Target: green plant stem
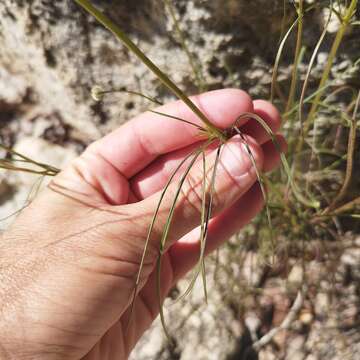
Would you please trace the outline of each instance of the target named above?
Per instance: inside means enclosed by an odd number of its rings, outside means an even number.
[[[167,118],[176,120],[187,124],[196,127],[200,132],[205,133],[206,133],[206,129],[205,129],[199,125],[192,122],[175,116],[150,109],[149,112],[156,114],[160,116],[167,117]]]
[[[39,162],[36,161],[18,152],[13,149],[6,146],[2,144],[0,144],[0,148],[9,153],[20,158],[22,162],[34,165],[43,169],[44,169],[44,173],[45,172],[53,173],[55,175],[60,172],[60,170],[50,165]],[[4,165],[17,160],[12,160],[2,159],[4,160],[0,160],[0,164]],[[31,172],[30,169],[24,169],[28,172]],[[40,173],[36,171],[35,173]],[[16,169],[16,167],[13,168]]]
[[[359,108],[360,104],[360,91],[359,91],[354,110],[354,112],[350,126],[350,130],[348,142],[347,157],[347,165],[345,175],[345,179],[343,184],[338,194],[332,202],[324,212],[326,214],[332,211],[341,200],[343,200],[346,194],[351,181],[353,171],[354,161],[355,146],[356,142],[357,124],[357,112]]]
[[[206,279],[205,260],[203,255],[205,251],[206,247],[206,224],[205,224],[207,216],[206,215],[207,203],[206,194],[207,187],[206,164],[206,159],[205,152],[202,153],[203,173],[203,182],[202,197],[202,201],[200,227],[200,258],[199,263],[200,261],[201,267],[200,265],[203,280],[203,284],[204,296],[207,304],[207,288]]]
[[[207,293],[207,289],[205,267],[205,260],[206,244],[208,232],[208,227],[212,212],[212,208],[215,190],[215,183],[217,170],[220,159],[221,147],[220,145],[217,150],[213,171],[210,182],[209,195],[209,199],[207,202],[206,185],[206,167],[204,163],[203,193],[202,200],[202,204],[200,234],[200,254],[198,263],[195,268],[195,272],[187,288],[183,294],[179,296],[176,302],[183,300],[187,296],[188,296],[193,289],[196,281],[200,273],[202,274],[204,294],[206,304],[208,298]]]
[[[285,112],[287,112],[293,107],[296,89],[296,86],[298,78],[298,68],[302,43],[303,32],[304,2],[303,0],[300,0],[299,4],[298,13],[298,26],[297,37],[294,62],[291,81],[290,90]]]
[[[295,149],[295,157],[293,163],[293,168],[294,170],[299,162],[306,137],[310,129],[311,124],[313,123],[319,107],[321,102],[322,97],[328,81],[332,67],[336,57],[337,53],[342,42],[344,36],[353,16],[358,2],[358,0],[352,0],[350,5],[347,9],[344,16],[340,27],[337,33],[330,51],[327,63],[324,70],[323,74],[318,87],[317,94],[313,102],[309,113],[307,118],[304,123],[302,131],[302,136],[300,136]]]
[[[281,27],[279,43],[280,44],[283,37],[285,33],[285,30],[287,18],[287,0],[283,0],[283,15],[281,23]]]
[[[207,87],[203,76],[201,67],[199,66],[189,48],[187,45],[183,32],[180,27],[179,22],[175,14],[174,8],[170,0],[163,0],[164,4],[168,8],[169,12],[174,24],[175,29],[178,35],[181,46],[185,52],[189,62],[191,68],[192,68],[198,88],[200,92],[205,91]]]
[[[209,120],[200,110],[173,81],[158,68],[135,44],[113,21],[95,7],[92,4],[89,0],[73,0],[79,5],[98,20],[99,22],[111,32],[135,55],[156,75],[161,82],[181,100],[203,121],[209,133],[209,137],[218,138],[223,141],[227,140],[226,136],[209,121]]]
[[[247,118],[253,119],[259,123],[269,136],[275,147],[275,148],[280,155],[280,159],[285,172],[288,178],[288,181],[294,195],[298,201],[307,207],[318,209],[320,205],[318,201],[312,199],[308,199],[304,196],[302,194],[300,190],[297,185],[293,179],[290,168],[289,164],[284,154],[281,149],[280,144],[277,142],[276,137],[272,130],[269,126],[261,117],[256,114],[249,113],[245,112],[239,116],[235,122],[235,126],[240,119]]]
[[[125,88],[121,89],[115,89],[99,91],[99,95],[104,95],[114,93],[127,93],[127,94],[139,96],[155,104],[160,106],[164,105],[161,101],[157,99],[144,94],[137,91],[129,90],[128,90]]]
[[[344,16],[340,27],[337,33],[330,52],[329,55],[328,60],[326,65],[319,85],[318,89],[324,88],[327,82],[335,59],[339,48],[353,15],[357,5],[358,0],[352,0],[351,3]],[[308,116],[304,124],[304,137],[307,134],[317,112],[320,100],[323,95],[324,90],[318,92],[314,100],[313,104],[311,108]],[[299,145],[297,150],[301,150],[305,139],[300,140]]]
[[[316,45],[312,55],[305,78],[300,98],[299,105],[299,120],[301,128],[301,132],[302,132],[303,118],[303,113],[304,101],[307,88],[310,77],[311,71],[317,55],[321,45],[326,35],[328,27],[330,23],[332,16],[332,11],[333,5],[332,0],[330,0],[330,5],[331,7],[329,16],[325,25],[323,31],[317,44]]]
[[[292,31],[297,24],[299,20],[299,18],[297,18],[293,23],[281,41],[281,42],[278,49],[275,61],[272,73],[271,90],[270,101],[273,102],[274,100],[275,91],[277,79],[278,71],[282,53],[286,42]]]
[[[347,212],[354,209],[356,207],[360,205],[360,197],[358,197],[341,206],[335,209],[330,213],[325,213],[325,212],[318,214],[311,219],[310,222],[312,225],[317,224],[321,222],[323,218],[343,215],[344,217],[343,213]],[[353,215],[360,216],[359,214],[355,214]]]
[[[188,160],[193,156],[198,157],[201,152],[203,148],[199,149],[193,151],[184,158],[178,165],[169,178],[163,189],[155,211],[152,218],[151,224],[150,224],[145,242],[144,248],[141,259],[138,272],[136,278],[134,288],[132,301],[130,307],[130,314],[127,325],[126,324],[126,329],[128,329],[132,315],[134,307],[138,289],[140,282],[142,270],[144,265],[148,247],[153,231],[155,223],[159,213],[162,202],[167,192],[169,187],[176,175],[180,169],[186,162]],[[205,148],[212,143],[209,141],[204,144],[204,148]],[[161,261],[159,258],[158,262],[161,266]]]
[[[190,171],[199,156],[202,152],[204,148],[200,148],[196,153],[189,165],[183,174],[181,178],[171,206],[168,215],[164,228],[161,239],[160,244],[157,265],[157,295],[161,322],[165,333],[169,341],[171,341],[165,322],[163,308],[162,304],[161,289],[161,264],[162,257],[166,250],[166,244],[168,237],[174,214],[176,205],[180,195],[181,190]]]
[[[2,169],[12,171],[22,172],[29,173],[37,175],[52,176],[56,176],[58,172],[55,172],[51,170],[35,170],[27,168],[14,166],[10,164],[6,163],[2,164],[0,162],[0,169]]]

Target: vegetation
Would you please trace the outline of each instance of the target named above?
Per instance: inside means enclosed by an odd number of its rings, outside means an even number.
[[[323,1],[308,4],[303,0],[299,0],[289,5],[284,2],[284,27],[289,6],[295,6],[296,18],[282,36],[274,63],[272,82],[269,97],[282,112],[283,127],[289,146],[288,155],[281,154],[282,168],[266,177],[257,170],[257,175],[266,203],[265,210],[245,231],[251,241],[245,243],[241,237],[227,245],[236,248],[232,261],[241,264],[241,253],[247,248],[261,253],[265,266],[276,267],[280,263],[285,267],[289,258],[294,256],[301,261],[303,277],[299,295],[303,295],[307,288],[306,264],[320,245],[324,258],[332,259],[338,256],[334,251],[342,252],[341,237],[348,228],[355,232],[359,230],[360,194],[353,177],[357,170],[353,163],[360,158],[356,154],[360,113],[360,90],[350,85],[338,85],[340,76],[345,77],[346,73],[340,74],[332,71],[349,29],[360,24],[356,19],[357,0],[346,1],[338,0]],[[134,282],[134,294],[135,298],[148,243],[164,196],[170,184],[186,162],[187,167],[178,180],[178,191],[174,198],[162,236],[158,260],[158,288],[160,283],[161,257],[166,248],[167,237],[171,226],[175,205],[187,175],[196,161],[202,161],[205,175],[207,166],[205,156],[206,148],[215,142],[220,143],[217,154],[218,161],[222,145],[233,135],[237,133],[246,141],[237,125],[238,120],[245,117],[259,122],[276,145],[276,138],[263,119],[255,114],[241,113],[231,129],[221,130],[215,127],[206,116],[177,85],[148,58],[141,50],[113,21],[100,11],[88,0],[74,0],[110,31],[155,74],[165,87],[192,110],[202,122],[200,128],[205,140],[204,144],[182,161],[166,185],[149,229],[139,272]],[[217,161],[210,182],[204,176],[199,261],[189,285],[181,299],[192,291],[197,277],[202,276],[205,300],[207,295],[205,262],[204,258],[209,221],[211,217],[213,190],[217,166]],[[45,164],[41,164],[2,146],[7,156],[0,161],[0,167],[9,170],[28,171],[51,176],[55,175],[59,170]],[[184,35],[171,0],[163,0],[173,21],[176,35],[189,60],[189,67],[198,90],[203,91],[207,88],[202,72],[202,68],[186,45],[190,40]],[[328,12],[321,35],[313,50],[304,47],[304,28],[312,11],[326,8]],[[314,73],[317,56],[325,40],[329,37],[328,28],[331,21],[336,18],[339,26],[320,76]],[[278,83],[278,72],[289,40],[294,35],[296,39],[291,75],[288,82]],[[144,97],[155,105],[162,102],[139,92],[125,89],[105,90],[98,86],[93,88],[92,95],[97,100],[114,91],[127,92]],[[159,294],[159,304],[161,319],[166,333],[165,319]],[[351,65],[355,69],[360,63],[360,58]],[[151,110],[161,116],[172,116]],[[255,293],[261,289],[245,289]],[[249,158],[254,159],[248,147]],[[184,119],[174,118],[179,121],[188,122]]]

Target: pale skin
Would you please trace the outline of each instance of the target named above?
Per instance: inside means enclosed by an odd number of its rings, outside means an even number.
[[[110,360],[126,359],[143,333],[157,316],[159,311],[157,296],[155,269],[161,232],[177,186],[176,180],[170,187],[151,238],[142,272],[141,281],[130,321],[129,317],[134,285],[149,226],[163,188],[172,172],[184,157],[199,144],[201,138],[196,127],[146,112],[132,120],[110,134],[94,143],[55,178],[45,190],[21,213],[13,224],[2,236],[0,245],[0,359],[87,359]],[[262,208],[263,200],[254,169],[240,138],[236,136],[223,146],[216,181],[213,214],[209,227],[207,254],[217,248],[252,219]],[[202,181],[202,164],[200,160],[191,171],[179,199],[162,263],[161,285],[163,298],[182,276],[195,266],[199,255],[199,233]],[[276,134],[280,126],[280,115],[270,103],[260,100],[253,101],[244,91],[227,88],[193,97],[194,101],[217,127],[227,129],[242,112],[254,112],[261,116]],[[279,155],[265,131],[255,121],[243,119],[241,126],[259,169],[270,171],[279,165]],[[157,110],[201,124],[194,114],[182,103],[176,102],[164,106]],[[208,151],[206,156],[210,178],[216,152],[214,148]],[[287,145],[282,135],[276,136],[284,151]]]

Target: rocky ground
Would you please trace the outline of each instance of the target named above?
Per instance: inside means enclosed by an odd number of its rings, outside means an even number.
[[[360,294],[360,238],[349,232],[340,244],[328,239],[326,246],[333,248],[333,257],[322,256],[322,245],[314,241],[315,256],[306,264],[305,271],[295,258],[288,260],[289,266],[270,270],[250,248],[241,246],[246,239],[246,234],[234,239],[221,251],[218,260],[210,258],[208,267],[209,301],[204,303],[201,284],[197,284],[189,298],[174,304],[171,298],[166,303],[166,317],[174,343],[170,344],[165,338],[159,322],[155,323],[138,345],[131,359],[242,359],[287,359],[291,360],[342,359],[360,359],[360,320],[359,316]],[[72,1],[32,0],[3,0],[0,5],[0,135],[2,143],[41,161],[61,168],[93,141],[150,106],[144,99],[124,94],[114,94],[97,103],[89,96],[93,85],[141,91],[164,101],[172,98],[153,75],[116,42],[110,34],[81,12]],[[231,86],[244,88],[254,97],[268,97],[271,80],[271,69],[278,44],[283,14],[282,0],[266,1],[225,0],[219,1],[177,0],[176,9],[190,49],[202,65],[204,77],[209,89]],[[112,16],[156,63],[190,94],[197,92],[187,58],[174,31],[174,23],[160,1],[144,0],[134,2],[96,0],[97,4]],[[4,229],[12,219],[7,217],[22,208],[46,181],[31,175],[3,172],[0,176],[0,218],[6,218],[1,224]],[[333,70],[340,73],[349,68],[360,55],[360,32],[355,30],[347,35],[346,45]],[[303,274],[308,277],[309,286],[303,290],[302,301],[288,328],[279,331],[256,353],[250,347],[272,329],[282,325],[297,298]],[[324,14],[315,12],[306,29],[306,46],[314,46],[324,23]],[[280,72],[280,84],[288,79],[294,40],[291,39]],[[318,58],[318,68],[326,58],[333,34],[329,28],[329,37]],[[359,71],[348,72],[347,82],[360,87]],[[171,295],[175,299],[186,287],[186,282],[181,282]],[[290,24],[294,12],[289,11],[286,27]]]
[[[301,265],[295,262],[288,270],[280,269],[272,271],[262,264],[258,256],[251,252],[234,251],[232,247],[222,249],[219,268],[209,259],[208,281],[210,287],[208,305],[205,304],[201,282],[195,287],[191,296],[183,301],[174,304],[174,300],[169,299],[165,306],[170,333],[174,340],[174,345],[170,346],[164,335],[159,320],[155,323],[138,345],[131,359],[208,359],[247,360],[258,359],[262,360],[283,359],[289,360],[344,359],[357,359],[360,355],[359,310],[360,248],[360,238],[348,237],[342,245],[344,249],[338,263],[330,259],[313,260],[307,264],[305,273],[310,285],[304,291],[302,300],[299,306],[295,306],[296,313],[288,328],[283,328],[266,341],[258,353],[252,351],[251,346],[270,333],[271,329],[281,327],[297,300],[303,273]],[[239,261],[240,268],[233,261],[231,268],[225,266],[234,255]],[[178,284],[177,294],[186,289],[186,280]],[[238,241],[233,239],[231,243]]]

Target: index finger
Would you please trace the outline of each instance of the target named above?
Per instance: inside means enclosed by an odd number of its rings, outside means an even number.
[[[138,116],[110,134],[90,145],[89,150],[99,155],[114,167],[124,176],[129,179],[144,168],[160,155],[185,147],[199,140],[200,130],[195,126],[150,112],[147,112]],[[236,89],[224,89],[207,92],[190,98],[215,126],[224,129],[230,126],[237,118],[241,114],[245,112],[253,112],[253,102],[246,92]],[[181,118],[201,126],[201,121],[181,100],[158,107],[156,111]]]

